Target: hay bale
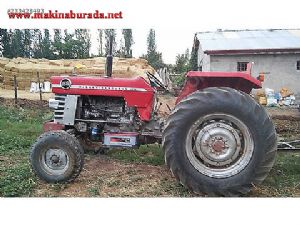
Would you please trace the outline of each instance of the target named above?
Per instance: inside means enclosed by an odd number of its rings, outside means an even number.
[[[72,73],[76,65],[84,65],[84,67],[75,70],[78,75],[95,76],[104,76],[106,59],[105,57],[98,57],[87,59],[64,59],[58,60],[36,59],[27,59],[18,57],[14,59],[0,58],[0,74],[3,78],[3,81],[5,88],[12,85],[13,76],[16,75],[18,82],[20,82],[20,88],[30,87],[30,81],[37,81],[37,72],[40,72],[40,80],[49,80],[52,75],[68,75]],[[155,72],[153,68],[149,65],[145,59],[133,59],[135,58],[128,59],[115,57],[113,61],[113,77],[130,78],[140,76],[146,78],[145,73],[146,71]]]
[[[0,75],[2,75],[3,76],[5,72],[5,69],[0,67]]]
[[[17,64],[12,61],[9,61],[4,67],[5,70],[10,71],[18,72],[18,68]]]
[[[50,60],[49,63],[49,65],[58,66],[62,66],[61,61],[57,60]]]
[[[10,71],[6,71],[5,69],[4,73],[3,78],[4,76],[4,81],[6,77],[11,77],[12,72]]]
[[[4,84],[3,87],[3,89],[12,90],[14,89],[14,86]]]
[[[0,58],[0,67],[3,68],[4,68],[5,65],[9,63],[10,60],[7,58],[2,58],[4,57]]]

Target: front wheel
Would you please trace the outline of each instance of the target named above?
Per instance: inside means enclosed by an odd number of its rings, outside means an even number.
[[[36,142],[32,147],[30,156],[30,160],[32,168],[36,175],[43,180],[50,183],[65,183],[73,181],[80,173],[82,169],[84,161],[84,152],[77,139],[73,136],[64,131],[50,131],[41,135]]]
[[[178,104],[168,119],[164,132],[163,139],[163,147],[165,151],[165,157],[166,163],[177,179],[185,186],[195,193],[205,193],[213,195],[230,196],[236,196],[249,192],[252,185],[261,183],[268,174],[274,163],[276,154],[276,145],[277,141],[275,129],[269,117],[263,107],[256,103],[249,95],[230,88],[208,88],[192,94]]]

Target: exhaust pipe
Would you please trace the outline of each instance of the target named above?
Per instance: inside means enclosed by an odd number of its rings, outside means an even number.
[[[111,34],[109,44],[109,50],[108,54],[106,58],[106,64],[105,75],[106,73],[105,77],[110,77],[112,76],[112,72],[113,58],[112,53],[113,41],[113,37]]]

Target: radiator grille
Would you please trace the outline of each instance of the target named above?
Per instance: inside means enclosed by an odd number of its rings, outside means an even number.
[[[63,124],[64,120],[64,115],[65,103],[67,96],[68,95],[60,95],[56,94],[55,96],[55,100],[59,101],[59,104],[57,109],[55,109],[54,114],[54,119],[56,123]]]

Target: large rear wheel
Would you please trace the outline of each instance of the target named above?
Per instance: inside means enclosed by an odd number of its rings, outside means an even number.
[[[234,196],[240,195],[249,192],[253,184],[258,184],[262,182],[268,174],[274,163],[276,154],[276,143],[277,141],[275,129],[269,117],[263,107],[256,103],[249,95],[230,88],[208,88],[201,91],[198,91],[190,95],[179,103],[169,117],[166,124],[163,137],[163,147],[165,151],[165,157],[166,163],[177,179],[185,186],[195,193],[206,193],[211,195]]]

